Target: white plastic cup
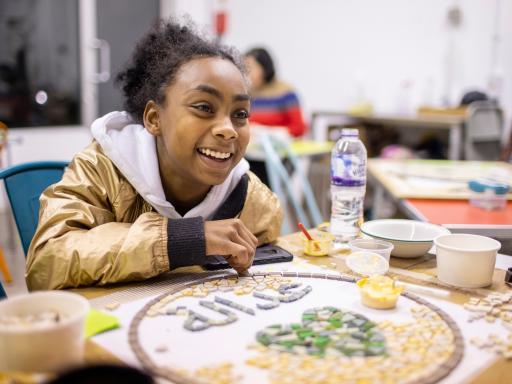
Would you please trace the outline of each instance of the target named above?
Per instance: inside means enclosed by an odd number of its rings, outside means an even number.
[[[440,281],[455,286],[465,288],[476,288],[488,286],[492,284],[492,279],[495,266],[497,253],[501,246],[500,242],[488,237],[478,235],[462,234],[452,234],[442,235],[434,239],[436,248],[437,262],[437,275]]]
[[[39,314],[46,311],[56,311],[62,318],[58,323],[14,328],[0,325],[0,370],[7,371],[40,372],[54,372],[83,363],[84,353],[84,322],[90,306],[86,298],[74,293],[61,291],[45,291],[32,293],[0,301],[0,316],[27,316],[33,314]]]

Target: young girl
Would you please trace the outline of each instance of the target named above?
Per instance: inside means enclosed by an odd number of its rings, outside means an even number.
[[[223,255],[235,270],[241,272],[250,267],[257,245],[274,241],[279,234],[282,220],[282,211],[276,196],[253,175],[243,157],[249,140],[249,119],[250,102],[247,83],[240,59],[233,51],[201,37],[189,27],[172,22],[162,22],[141,39],[135,50],[130,65],[118,75],[125,97],[125,112],[112,112],[96,120],[92,125],[93,142],[73,159],[60,182],[48,188],[41,197],[40,221],[28,253],[26,276],[29,289],[51,289],[145,279],[178,267],[204,264],[210,255]]]

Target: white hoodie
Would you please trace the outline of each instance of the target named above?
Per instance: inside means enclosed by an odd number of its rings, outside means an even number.
[[[175,219],[201,216],[206,220],[210,219],[237,185],[241,178],[249,169],[249,165],[245,158],[241,160],[230,173],[222,184],[213,186],[202,202],[182,216],[178,213],[172,205],[166,200],[160,177],[155,138],[145,129],[143,125],[134,123],[127,112],[113,111],[94,121],[91,128],[92,134],[107,155],[129,182],[146,201],[154,207],[156,211],[166,217]]]

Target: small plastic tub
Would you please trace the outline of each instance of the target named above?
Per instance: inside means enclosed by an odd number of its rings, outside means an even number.
[[[327,256],[331,250],[334,237],[331,233],[327,232],[317,232],[313,235],[313,240],[309,240],[304,236],[302,237],[303,241],[303,250],[305,255],[312,256]]]
[[[367,251],[376,253],[382,256],[389,262],[391,252],[394,247],[392,243],[381,240],[373,239],[354,239],[349,242],[349,245],[352,251],[352,252]]]
[[[403,287],[396,285],[394,280],[386,276],[378,275],[373,277],[363,278],[356,283],[360,290],[362,304],[368,307],[376,309],[391,309],[396,307],[398,298],[403,291]]]
[[[479,179],[471,180],[468,184],[470,191],[470,198],[469,200],[471,205],[488,210],[500,210],[505,209],[507,201],[507,194],[511,187],[507,184],[490,179],[481,178]]]
[[[359,251],[352,253],[345,258],[345,262],[348,268],[354,272],[363,276],[367,276],[384,275],[389,269],[389,262],[381,255],[377,253],[368,251]]]

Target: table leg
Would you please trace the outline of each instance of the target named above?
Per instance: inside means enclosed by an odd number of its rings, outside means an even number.
[[[448,156],[449,160],[461,160],[462,130],[462,123],[460,124],[455,124],[450,127],[449,138],[449,145]]]
[[[383,203],[384,199],[384,189],[382,185],[379,184],[381,183],[376,183],[374,189],[373,203],[373,207],[371,210],[371,220],[375,220],[379,218],[379,210]]]

